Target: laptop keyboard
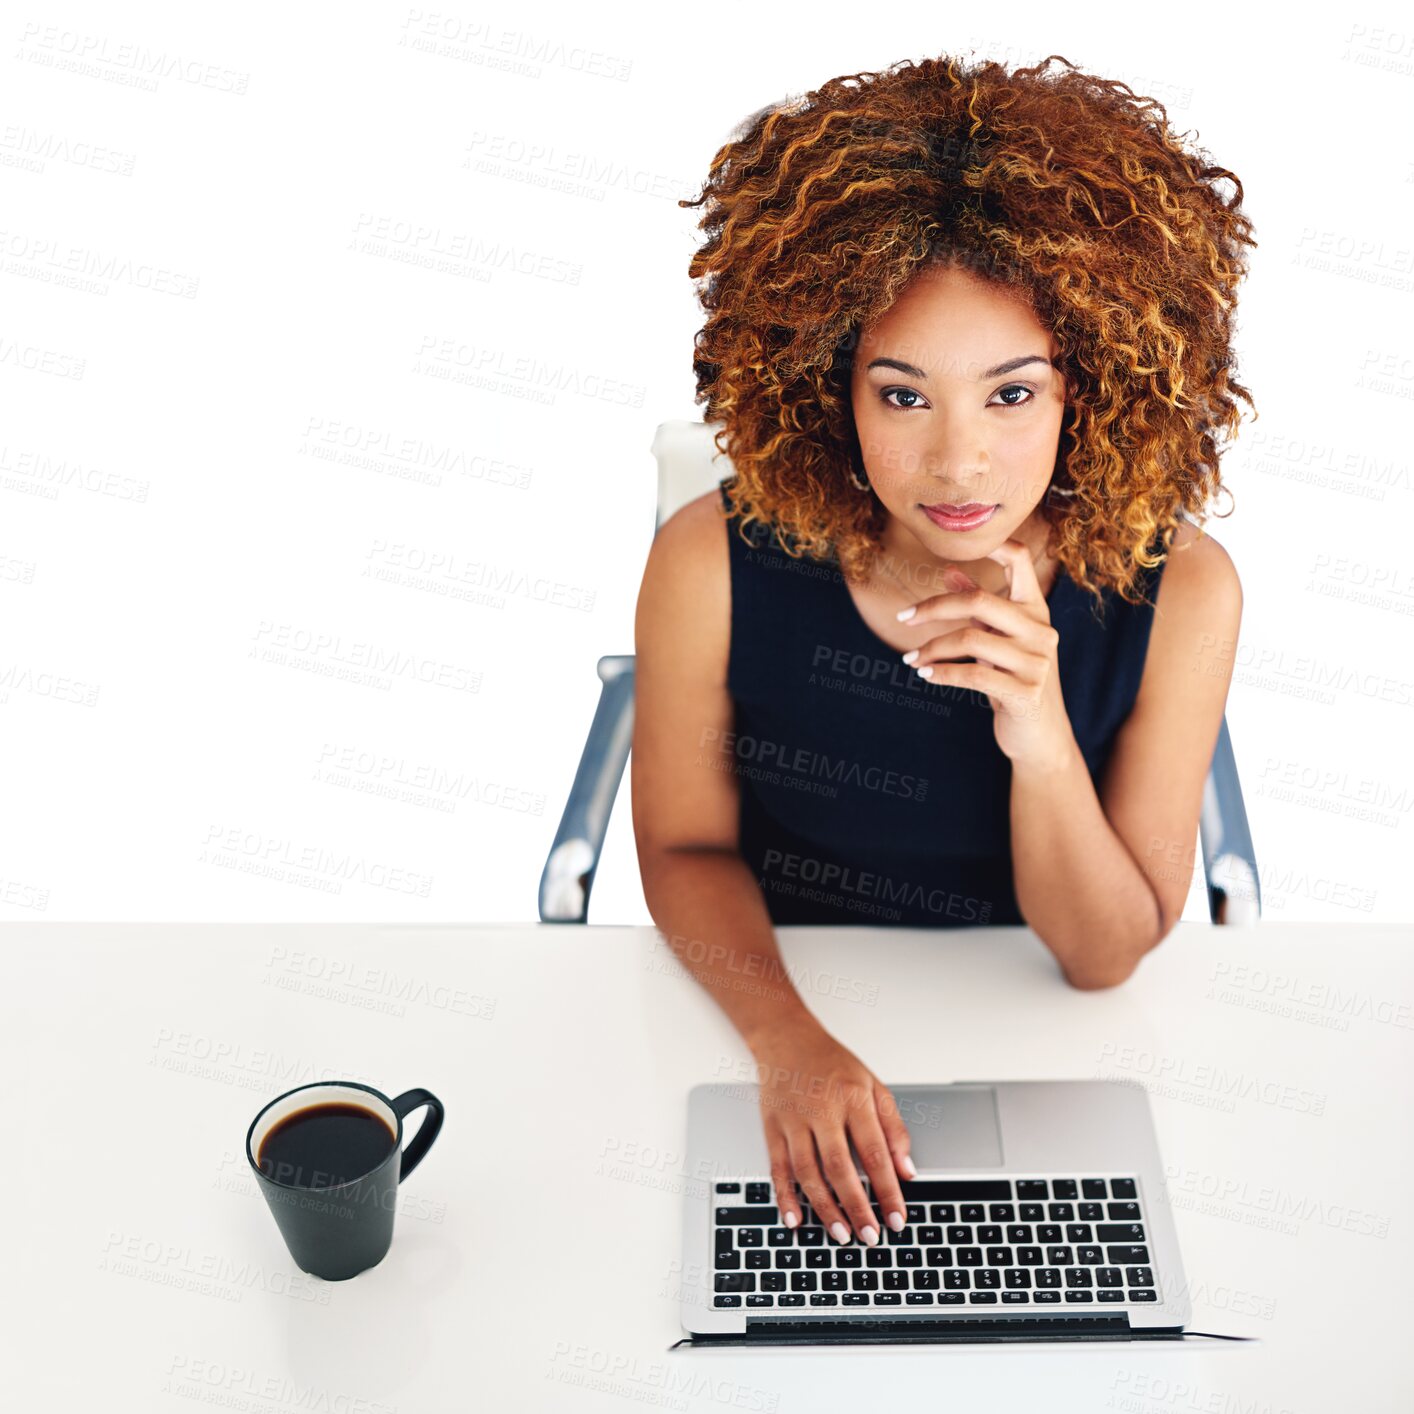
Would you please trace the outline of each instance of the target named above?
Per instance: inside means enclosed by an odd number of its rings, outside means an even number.
[[[1135,1179],[1131,1177],[901,1179],[907,1223],[899,1233],[886,1226],[867,1177],[860,1176],[881,1240],[871,1248],[852,1233],[849,1243],[836,1242],[797,1187],[803,1222],[793,1230],[783,1226],[769,1180],[717,1181],[714,1186],[713,1305],[718,1308],[1010,1306],[1088,1306],[1159,1301]]]

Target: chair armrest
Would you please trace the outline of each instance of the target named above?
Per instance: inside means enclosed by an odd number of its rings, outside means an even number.
[[[1216,924],[1248,925],[1261,920],[1260,881],[1229,730],[1224,715],[1205,787],[1200,817],[1200,837],[1205,866],[1211,921]]]
[[[596,667],[603,686],[561,821],[542,874],[539,893],[539,911],[542,922],[586,922],[589,897],[614,801],[631,746],[634,702],[634,655],[601,656]]]

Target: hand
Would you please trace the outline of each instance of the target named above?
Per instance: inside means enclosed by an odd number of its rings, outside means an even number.
[[[999,747],[1012,762],[1054,770],[1066,762],[1078,749],[1062,696],[1057,659],[1058,633],[1050,623],[1049,609],[1039,585],[1030,553],[1022,543],[1011,538],[988,554],[1007,569],[1008,593],[1005,597],[982,590],[963,572],[950,568],[943,577],[954,589],[919,601],[907,622],[958,625],[922,644],[911,661],[915,669],[931,668],[925,676],[933,683],[977,690],[985,694],[994,712],[994,732]]]
[[[896,1232],[906,1224],[906,1211],[898,1176],[917,1177],[909,1154],[910,1138],[894,1098],[881,1081],[852,1053],[813,1019],[778,1029],[752,1048],[761,1067],[760,1101],[774,1189],[782,1221],[794,1228],[802,1219],[795,1183],[797,1179],[815,1212],[837,1242],[848,1243],[851,1230],[870,1246],[878,1244],[880,1215]],[[848,1145],[851,1138],[872,1184],[877,1211],[870,1206]]]

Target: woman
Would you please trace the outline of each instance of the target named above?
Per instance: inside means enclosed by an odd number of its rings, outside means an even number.
[[[1049,59],[1031,69],[939,59],[841,79],[757,117],[717,154],[703,195],[705,240],[692,265],[708,317],[695,354],[699,394],[735,474],[667,520],[653,542],[639,595],[632,807],[645,895],[656,924],[743,1034],[762,1068],[761,1109],[777,1198],[788,1225],[800,1220],[796,1182],[839,1242],[880,1236],[848,1146],[852,1140],[885,1221],[905,1225],[899,1176],[914,1177],[907,1130],[885,1085],[814,1019],[784,970],[771,928],[786,921],[916,926],[1030,925],[1076,988],[1115,986],[1174,927],[1188,894],[1202,790],[1222,719],[1241,612],[1241,588],[1230,558],[1195,522],[1220,488],[1218,432],[1235,432],[1245,389],[1231,377],[1231,316],[1251,231],[1235,176],[1183,151],[1154,103]]]

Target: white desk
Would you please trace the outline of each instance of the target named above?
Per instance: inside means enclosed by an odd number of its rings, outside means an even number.
[[[696,1081],[751,1079],[750,1057],[726,1019],[651,929],[552,926],[118,925],[3,926],[5,1071],[10,1087],[7,1271],[1,1317],[10,1408],[166,1412],[212,1407],[278,1414],[436,1414],[466,1410],[859,1410],[884,1397],[902,1407],[1126,1412],[1400,1410],[1411,1408],[1411,1082],[1414,1070],[1414,930],[1337,925],[1180,926],[1120,989],[1084,993],[1065,987],[1044,947],[1025,929],[938,931],[781,929],[783,955],[816,1014],[890,1084],[936,1080],[1116,1076],[1146,1084],[1152,1097],[1198,1330],[1257,1336],[1260,1342],[677,1350],[684,1096]],[[392,1095],[422,1085],[444,1100],[446,1127],[419,1170],[405,1182],[392,1250],[381,1265],[347,1283],[322,1283],[294,1267],[243,1158],[246,1127],[266,1098],[322,1077],[359,1079]]]

